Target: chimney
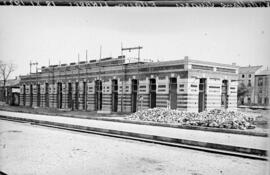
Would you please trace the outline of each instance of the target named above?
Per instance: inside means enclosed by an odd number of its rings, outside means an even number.
[[[188,58],[190,57],[186,56],[185,55],[184,60],[188,60]]]
[[[231,64],[234,66],[236,66],[236,63],[234,62]]]

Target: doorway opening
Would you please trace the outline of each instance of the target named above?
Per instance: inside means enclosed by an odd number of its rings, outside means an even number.
[[[45,107],[49,107],[49,85],[47,82],[45,85]]]
[[[222,85],[221,100],[221,106],[225,109],[229,108],[228,107],[228,92],[227,94],[228,88],[228,80],[224,80],[222,81]]]
[[[40,84],[37,84],[37,106],[40,107]]]
[[[175,78],[170,78],[169,91],[169,96],[171,107],[170,105],[171,109],[177,109],[177,79]]]
[[[198,105],[198,109],[199,107],[198,111],[200,112],[205,111],[206,107],[206,80],[207,79],[203,78],[199,80],[199,92]]]
[[[57,85],[57,108],[61,109],[62,107],[62,83],[58,82]]]
[[[72,83],[68,83],[68,108],[72,108],[73,107],[72,100]]]
[[[132,111],[133,113],[137,111],[137,100],[138,96],[137,98],[138,88],[138,81],[137,79],[133,79],[132,82],[132,98],[131,96],[132,100],[131,98],[132,102]]]
[[[118,81],[116,80],[112,80],[112,110],[113,112],[117,112],[118,102]]]
[[[30,88],[30,107],[34,106],[33,105],[33,85],[31,83]]]
[[[155,108],[156,106],[156,79],[150,79],[150,90],[149,88],[150,92],[150,108]]]
[[[75,109],[78,110],[79,108],[79,82],[76,82],[75,85]]]
[[[85,82],[83,82],[83,110],[86,110],[87,108],[87,83]]]
[[[26,103],[26,87],[27,86],[23,85],[23,104],[25,107]]]
[[[102,110],[102,81],[100,80],[96,80],[95,83],[95,102],[96,106],[95,104],[95,108],[98,112],[98,110]]]

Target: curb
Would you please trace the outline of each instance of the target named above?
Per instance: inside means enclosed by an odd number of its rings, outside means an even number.
[[[197,126],[183,125],[174,124],[162,123],[146,122],[140,121],[126,120],[116,119],[98,118],[88,118],[90,119],[107,121],[118,122],[134,124],[144,125],[157,126],[166,127],[183,129],[196,130],[206,131],[213,132],[217,132],[233,134],[245,135],[254,136],[264,137],[268,137],[268,134],[266,133],[262,133],[249,131],[245,131],[229,129],[218,128],[206,127]]]
[[[116,130],[100,128],[92,127],[77,125],[61,123],[48,121],[21,118],[17,117],[13,117],[0,115],[0,118],[3,119],[10,120],[14,120],[28,122],[40,125],[50,125],[58,127],[63,127],[69,129],[74,129],[88,131],[92,131],[110,134],[112,134],[131,137],[145,139],[164,142],[174,144],[180,144],[189,146],[193,146],[200,147],[208,149],[213,149],[221,151],[225,151],[236,153],[242,153],[251,156],[257,156],[257,159],[264,159],[260,156],[266,157],[264,156],[267,156],[267,152],[268,151],[259,149],[251,148],[240,147],[236,146],[226,145],[214,143],[203,142],[191,140],[182,139],[178,138],[172,138],[163,136],[151,135],[141,133],[137,133],[125,131]]]
[[[19,112],[31,114],[46,115],[53,115],[58,116],[75,118],[86,119],[98,120],[116,122],[127,123],[134,124],[145,125],[156,126],[167,127],[183,129],[196,130],[213,132],[217,132],[233,134],[245,135],[254,136],[264,137],[268,137],[268,133],[259,132],[245,131],[241,130],[227,129],[210,127],[194,126],[187,125],[183,125],[164,123],[159,123],[142,121],[126,120],[122,119],[118,119],[99,117],[83,117],[79,115],[65,114],[55,114],[34,112],[28,113],[30,112],[19,111],[5,110],[3,111],[15,112]]]

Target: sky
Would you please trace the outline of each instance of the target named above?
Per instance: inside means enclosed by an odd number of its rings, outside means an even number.
[[[86,60],[86,50],[88,50],[88,60],[100,58],[100,46],[102,57],[116,57],[121,55],[121,42],[124,47],[129,47],[142,46],[143,48],[140,53],[141,59],[151,59],[155,61],[184,59],[185,55],[192,59],[231,64],[233,62],[240,66],[255,65],[260,65],[269,66],[270,50],[270,19],[269,21],[270,11],[266,8],[154,8],[148,8],[104,7],[100,8],[88,7],[0,7],[0,60],[16,64],[16,69],[11,78],[20,75],[24,75],[30,72],[29,61],[38,62],[38,67],[47,66],[50,64],[69,63],[74,62]],[[138,52],[124,52],[129,57],[136,57]]]

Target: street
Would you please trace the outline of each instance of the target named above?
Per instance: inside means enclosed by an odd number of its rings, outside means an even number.
[[[108,175],[141,174],[163,174],[212,175],[220,174],[255,175],[262,175],[266,174],[267,161],[256,160],[203,152],[194,150],[171,147],[154,144],[122,139],[103,136],[69,131],[50,128],[32,125],[28,123],[18,123],[0,120],[0,171],[11,175],[36,174],[40,175],[45,174],[79,174],[83,175],[90,174]]]

